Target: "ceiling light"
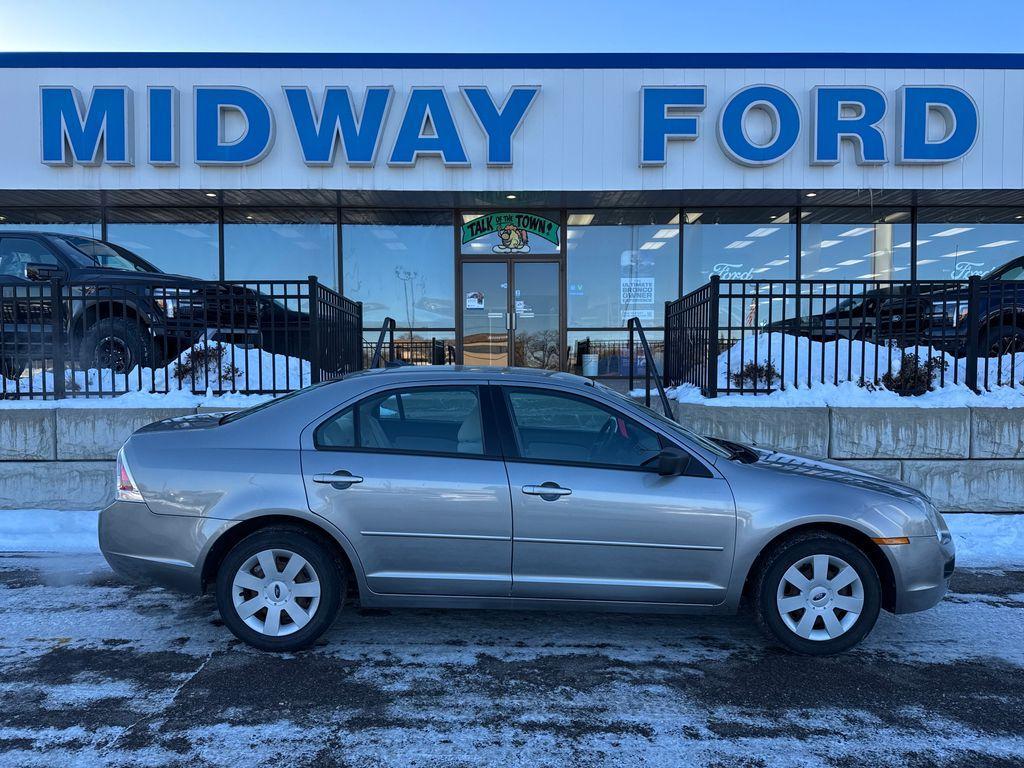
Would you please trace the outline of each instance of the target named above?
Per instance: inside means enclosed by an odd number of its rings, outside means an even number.
[[[785,265],[789,263],[789,258],[782,259],[777,259],[766,263],[768,267],[781,266]]]
[[[217,193],[215,192],[208,192],[204,195],[210,198],[215,198],[217,197]]]
[[[768,267],[760,267],[762,268],[758,268],[751,270],[755,273],[762,273],[770,270],[769,269]]]
[[[872,279],[880,277],[880,273],[867,273],[869,274],[860,275],[857,279]]]
[[[567,219],[567,224],[570,226],[586,226],[591,224],[595,216],[593,213],[587,213],[581,214],[577,213],[575,214],[570,214]]]
[[[813,192],[809,192],[804,195],[808,198],[813,198],[817,196],[817,193]]]
[[[750,240],[735,240],[725,246],[725,249],[737,249],[744,248],[752,244],[754,242]]]
[[[970,231],[974,229],[974,227],[953,227],[933,234],[934,237],[947,237],[952,236]]]
[[[910,216],[910,213],[905,211],[901,211],[886,215],[882,220],[887,223],[892,223],[906,218]]]
[[[969,249],[967,250],[963,250],[951,252],[943,255],[938,258],[955,258],[960,256],[964,256],[976,252],[973,250]]]
[[[747,234],[746,237],[750,238],[754,237],[759,238],[768,236],[774,232],[778,231],[779,227],[760,227]]]
[[[1017,215],[1016,214],[1015,219],[1024,219],[1024,215]]]
[[[0,216],[0,221],[5,221],[6,219],[6,217],[4,216]]]
[[[839,237],[851,237],[863,235],[873,231],[873,227],[856,227],[839,234]]]
[[[659,230],[652,236],[656,239],[666,239],[678,236],[678,229],[664,228]]]
[[[253,218],[253,216],[251,215],[246,215],[245,219],[246,218],[248,220],[252,220]]]
[[[995,248],[1004,246],[1012,244],[1019,242],[1018,240],[999,240],[987,244],[979,245],[978,248]]]
[[[822,249],[827,248],[841,243],[841,241],[837,240],[822,240],[818,246]]]
[[[663,247],[666,243],[663,241],[650,241],[643,243],[640,247],[641,250],[650,250],[659,249]]]
[[[917,262],[918,266],[933,263],[937,260],[933,259],[922,259]]]
[[[508,194],[504,197],[509,200],[513,200],[516,199],[516,195],[514,194]]]
[[[816,270],[816,272],[821,273],[827,273],[832,271],[836,271],[837,267],[823,267]]]

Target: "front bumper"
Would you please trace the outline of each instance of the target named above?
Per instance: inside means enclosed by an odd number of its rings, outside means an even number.
[[[916,612],[928,609],[940,602],[948,590],[949,582],[955,567],[955,546],[951,538],[946,542],[942,542],[935,536],[916,536],[909,539],[910,544],[885,547],[890,557],[896,581],[895,614]]]
[[[202,517],[154,514],[145,503],[116,501],[101,511],[99,518],[99,541],[101,551],[113,570],[130,581],[150,583],[185,592],[202,593],[202,566],[213,542],[236,522]]]

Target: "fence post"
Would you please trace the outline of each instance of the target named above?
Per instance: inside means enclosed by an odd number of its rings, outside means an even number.
[[[717,371],[719,351],[718,327],[719,323],[720,276],[714,273],[710,279],[710,295],[708,305],[707,332],[708,336],[707,385],[705,391],[707,397],[712,398],[718,397],[718,382]]]
[[[64,330],[63,284],[61,278],[52,278],[50,282],[51,300],[51,315],[53,330],[52,344],[53,348],[52,368],[53,372],[53,394],[55,399],[64,399],[66,395],[66,357],[65,342],[67,335]]]
[[[968,293],[967,334],[965,354],[965,384],[976,393],[980,393],[978,381],[979,335],[980,283],[980,276],[974,275],[968,279]]]
[[[311,274],[308,278],[310,325],[311,348],[310,361],[310,384],[318,384],[321,380],[322,353],[321,344],[321,336],[319,312],[318,278]]]
[[[635,346],[634,337],[634,326],[633,317],[627,321],[628,329],[628,347],[627,351],[628,357],[628,387],[630,392],[634,389],[635,366],[635,359],[634,350]]]
[[[669,309],[671,302],[667,301],[664,303],[663,340],[663,370],[662,372],[663,386],[667,387],[670,386],[669,373],[670,347],[670,341],[671,335],[669,325]]]

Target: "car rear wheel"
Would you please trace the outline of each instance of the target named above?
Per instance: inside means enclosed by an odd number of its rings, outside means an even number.
[[[839,536],[821,533],[795,537],[772,552],[759,574],[754,593],[755,613],[758,623],[769,636],[791,651],[811,655],[830,655],[846,651],[861,641],[873,628],[880,610],[881,587],[879,578],[871,560],[857,547]]]
[[[251,534],[233,547],[220,565],[216,582],[217,606],[226,625],[238,638],[259,649],[271,651],[293,651],[309,647],[329,628],[337,613],[345,587],[344,571],[324,542],[300,529],[270,528]]]

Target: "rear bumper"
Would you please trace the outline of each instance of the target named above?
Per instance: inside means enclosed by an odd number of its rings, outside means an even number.
[[[185,592],[202,593],[202,566],[211,545],[234,522],[200,517],[165,515],[152,513],[146,504],[134,502],[114,502],[99,514],[99,542],[101,551],[112,569],[127,580],[153,584]]]
[[[910,537],[910,544],[887,547],[896,577],[896,592],[895,613],[900,614],[927,610],[940,602],[948,590],[949,582],[955,567],[955,546],[951,540],[943,544],[936,536]]]

